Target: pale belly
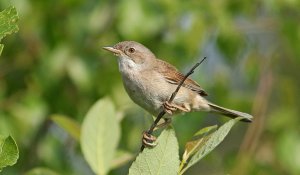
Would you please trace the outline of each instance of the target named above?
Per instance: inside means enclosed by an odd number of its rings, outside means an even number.
[[[131,77],[123,76],[123,82],[125,89],[132,100],[137,104],[146,110],[150,113],[155,116],[162,110],[162,106],[163,102],[167,101],[169,97],[172,94],[168,94],[168,90],[164,88],[162,88],[163,83],[167,83],[158,77],[156,79],[155,76],[149,77],[139,78],[135,77],[134,79]],[[151,77],[151,81],[149,80]]]

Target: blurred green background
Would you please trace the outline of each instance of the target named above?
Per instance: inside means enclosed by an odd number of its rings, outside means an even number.
[[[54,0],[50,1],[28,0],[1,0],[0,5],[2,11],[10,5],[15,5],[20,16],[18,33],[5,38],[3,42],[5,46],[0,59],[0,135],[11,134],[17,141],[20,151],[20,158],[15,166],[4,169],[3,174],[23,174],[35,167],[44,167],[61,174],[93,174],[82,156],[79,145],[65,131],[49,120],[52,114],[63,114],[81,123],[89,107],[98,99],[107,96],[113,99],[118,111],[125,115],[121,122],[122,132],[119,148],[134,153],[139,152],[141,132],[151,125],[151,117],[129,99],[123,88],[115,57],[100,47],[112,45],[123,40],[134,40],[142,43],[148,47],[159,57],[173,64],[183,72],[187,72],[192,65],[204,56],[209,57],[192,76],[209,94],[208,99],[220,105],[250,113],[256,117],[252,124],[238,123],[222,144],[204,159],[186,173],[190,175],[207,174],[213,175],[234,174],[265,175],[300,174],[300,119],[299,115],[300,103],[299,89],[300,85],[300,1],[294,0],[277,1],[273,0],[251,1],[225,0],[199,1],[145,0],[118,1],[74,0]],[[205,126],[224,123],[227,118],[204,113],[192,113],[176,117],[173,122],[182,152],[185,144],[197,130]],[[126,164],[113,170],[109,174],[127,174],[131,161]]]

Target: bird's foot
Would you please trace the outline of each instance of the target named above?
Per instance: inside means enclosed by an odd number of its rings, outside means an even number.
[[[156,146],[158,144],[154,143],[155,142],[157,138],[154,136],[148,133],[146,132],[148,131],[144,131],[143,134],[142,140],[142,144],[146,147],[148,147],[152,148]]]
[[[171,115],[178,110],[182,112],[189,112],[190,110],[183,105],[183,106],[178,105],[173,103],[171,103],[167,101],[163,103],[163,105],[165,112],[169,114],[170,115]]]
[[[176,111],[177,111],[178,107],[177,109],[176,105],[167,101],[163,103],[163,105],[164,111],[170,115],[174,114],[172,113]]]
[[[153,142],[155,142],[157,138],[151,134],[150,134],[146,131],[144,131],[143,134],[142,141],[142,145],[143,143],[144,147],[150,147],[152,148],[156,146],[158,144]],[[172,119],[170,118],[163,118],[164,122],[158,125],[154,128],[154,131],[158,129],[163,128],[169,125],[172,121]]]

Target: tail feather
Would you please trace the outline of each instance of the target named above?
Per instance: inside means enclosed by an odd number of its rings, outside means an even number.
[[[214,112],[222,114],[231,118],[243,117],[244,118],[240,121],[247,122],[252,122],[253,116],[249,114],[233,110],[222,107],[211,103],[208,103],[208,104],[210,107],[211,108],[211,112]]]

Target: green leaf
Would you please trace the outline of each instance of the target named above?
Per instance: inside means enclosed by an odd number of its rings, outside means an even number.
[[[96,102],[91,108],[85,117],[82,127],[81,132],[81,145],[84,156],[90,166],[95,173],[101,175],[107,174],[107,173],[112,165],[112,161],[116,150],[120,135],[120,131],[119,124],[116,118],[116,114],[114,106],[110,99],[105,98]]]
[[[51,118],[56,124],[65,130],[77,141],[81,140],[80,139],[80,124],[78,123],[74,120],[66,116],[55,114],[56,115],[52,115]]]
[[[168,128],[162,132],[157,141],[158,145],[155,147],[151,149],[147,149],[147,147],[142,153],[141,152],[133,163],[129,170],[129,175],[141,175],[139,174],[148,175],[153,175],[151,174],[160,175],[158,174],[165,175],[176,175],[178,172],[179,162],[178,143],[175,134],[174,130],[170,128]]]
[[[195,152],[193,156],[191,158],[186,166],[181,170],[179,174],[182,174],[189,168],[199,161],[214,149],[222,142],[231,129],[234,124],[238,121],[244,118],[240,117],[239,118],[233,119],[232,119],[223,125],[216,131],[210,134],[203,137],[201,141],[200,139],[199,142],[196,148],[197,152]]]
[[[31,170],[24,174],[27,175],[59,175],[59,174],[47,168],[39,167],[37,168],[35,168]]]
[[[217,125],[213,125],[215,126],[211,126],[200,129],[197,133],[195,133],[192,140],[186,143],[185,148],[185,152],[184,152],[180,166],[180,170],[183,168],[189,158],[197,152],[200,148],[207,140],[211,135],[210,134],[217,129]]]
[[[16,7],[11,6],[10,7],[6,9],[1,12],[0,13],[0,42],[6,35],[11,34],[17,32],[18,30],[17,22],[19,17],[18,16],[17,12],[15,8]],[[0,44],[0,55],[1,55],[2,50],[4,46],[3,44]]]
[[[19,151],[17,146],[14,140],[11,136],[5,137],[1,136],[0,139],[0,172],[1,172],[3,168],[7,166],[11,166],[15,164],[16,163],[18,158],[19,158]]]

